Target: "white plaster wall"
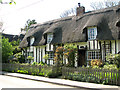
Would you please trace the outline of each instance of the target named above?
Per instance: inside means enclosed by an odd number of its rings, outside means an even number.
[[[118,40],[118,53],[120,50],[120,40]]]
[[[117,49],[116,52],[118,53],[120,50],[120,40],[118,40],[116,41],[117,45]]]
[[[53,65],[53,60],[50,60],[50,65]]]
[[[39,64],[39,47],[37,47],[37,61]]]
[[[115,54],[115,40],[112,40],[111,43],[112,54]]]
[[[49,64],[49,60],[47,60],[47,64]]]
[[[39,59],[40,57],[40,63],[42,61],[41,58],[41,46],[40,48],[40,55]]]
[[[53,51],[53,45],[49,44],[46,44],[46,51]],[[49,50],[50,45],[51,47]]]
[[[53,52],[53,45],[51,45],[51,49]]]
[[[93,41],[90,41],[90,49],[93,49]]]
[[[32,46],[30,46],[30,52],[32,52],[34,47]]]
[[[46,44],[46,51],[49,51],[49,44]]]
[[[43,58],[45,55],[45,47],[42,47],[42,59],[45,64],[45,59]]]
[[[34,47],[34,62],[36,62],[36,47]]]
[[[75,59],[75,67],[79,66],[78,65],[77,61],[77,57],[76,56]],[[76,55],[77,56],[77,52]]]

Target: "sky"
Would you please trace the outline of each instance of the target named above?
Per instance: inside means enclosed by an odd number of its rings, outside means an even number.
[[[38,22],[36,23],[41,23],[55,19],[59,19],[60,18],[60,14],[66,10],[73,8],[79,5],[78,4],[78,3],[82,3],[80,4],[85,7],[85,11],[89,11],[93,9],[90,7],[90,3],[92,2],[105,1],[103,0],[13,0],[17,3],[15,4],[10,5],[4,4],[0,4],[0,22],[3,22],[3,27],[1,28],[5,30],[4,31],[3,33],[10,34],[18,35],[20,32],[20,28],[24,28],[26,22],[29,18],[30,20],[34,19]],[[3,0],[3,2],[7,2],[11,0]]]

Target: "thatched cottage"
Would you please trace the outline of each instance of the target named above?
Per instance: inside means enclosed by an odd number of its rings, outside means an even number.
[[[62,45],[62,46],[70,44],[77,45],[78,49],[78,58],[77,58],[75,66],[81,66],[87,63],[88,61],[96,59],[100,59],[105,60],[105,56],[109,53],[115,54],[119,52],[120,50],[120,6],[118,5],[119,6],[92,11],[86,13],[84,7],[80,6],[77,9],[77,13],[75,16],[71,16],[50,21],[40,24],[32,25],[30,29],[26,34],[24,38],[20,44],[20,47],[23,48],[24,54],[26,57],[29,56],[33,56],[34,58],[34,62],[38,62],[38,63],[42,61],[45,62],[43,56],[45,56],[45,54],[49,54],[49,59],[47,62],[47,64],[54,64],[54,53],[56,46]]]

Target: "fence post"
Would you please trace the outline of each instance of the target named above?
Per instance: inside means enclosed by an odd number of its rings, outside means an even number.
[[[120,68],[118,71],[118,84],[120,87]]]

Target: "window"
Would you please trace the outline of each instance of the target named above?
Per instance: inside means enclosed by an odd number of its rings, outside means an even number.
[[[47,52],[49,59],[54,59],[54,53],[52,52]]]
[[[53,38],[53,34],[52,33],[48,33],[47,36],[47,43],[50,43],[51,42]]]
[[[102,57],[103,55],[102,59],[105,60],[106,60],[106,56],[110,53],[111,53],[110,48],[110,44],[108,42],[107,44],[104,44],[102,45],[103,53]]]
[[[88,51],[88,58],[86,59],[91,60],[96,59],[100,59],[100,51],[99,50],[97,51]]]
[[[88,40],[92,40],[96,39],[97,33],[97,28],[95,27],[89,27],[88,30]]]
[[[32,45],[33,44],[35,40],[34,37],[31,37],[30,40],[30,45]]]
[[[34,57],[33,52],[28,52],[27,56],[30,56]]]
[[[110,44],[107,44],[105,45],[106,53],[107,54],[111,53],[110,52]]]

